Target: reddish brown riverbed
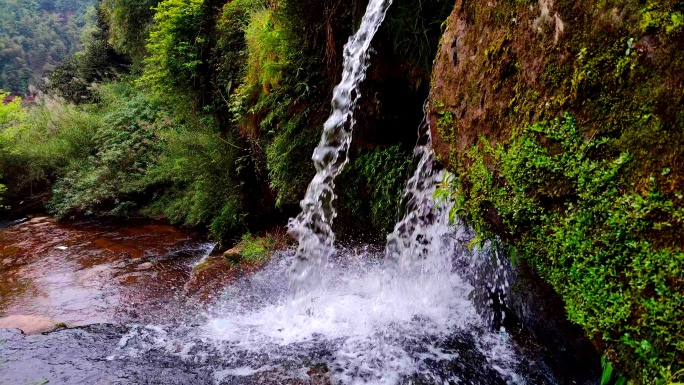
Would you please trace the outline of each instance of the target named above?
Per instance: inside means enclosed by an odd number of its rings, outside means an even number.
[[[15,315],[28,315],[46,317],[73,326],[103,322],[159,322],[176,316],[179,309],[189,306],[187,298],[183,294],[183,287],[189,276],[192,266],[211,250],[211,245],[192,232],[182,231],[166,224],[154,223],[108,223],[84,221],[64,224],[47,217],[36,217],[26,222],[0,230],[0,317]]]

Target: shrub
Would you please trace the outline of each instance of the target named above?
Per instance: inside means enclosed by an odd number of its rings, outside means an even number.
[[[147,54],[144,60],[145,68],[143,75],[139,80],[140,84],[146,86],[159,96],[173,101],[174,92],[182,91],[191,92],[193,86],[198,86],[197,79],[197,69],[203,62],[202,52],[210,50],[209,42],[206,35],[202,33],[204,0],[169,0],[161,2],[154,8],[155,12],[154,18],[155,24],[150,33],[147,45]]]
[[[148,215],[164,215],[173,222],[193,226],[208,225],[213,236],[223,241],[243,229],[242,196],[238,177],[239,157],[242,150],[237,145],[222,138],[221,134],[213,125],[203,126],[177,124],[159,133],[164,145],[154,165],[149,168],[146,178],[147,183],[166,187],[156,194],[151,205],[143,211]]]
[[[263,263],[268,261],[275,250],[282,249],[287,247],[287,239],[284,232],[268,233],[263,236],[255,236],[248,232],[243,235],[240,241],[236,246],[245,262],[259,264]]]
[[[279,23],[275,17],[273,9],[263,8],[251,14],[249,23],[245,30],[248,56],[245,82],[249,84],[260,84],[267,93],[271,86],[277,86],[283,75],[283,71],[289,63],[290,48]]]
[[[50,73],[45,87],[52,96],[59,96],[75,104],[97,101],[97,96],[92,86],[94,82],[100,82],[114,79],[120,75],[128,72],[130,60],[127,56],[117,53],[110,44],[108,40],[109,32],[109,27],[105,22],[102,8],[92,8],[88,13],[89,22],[83,29],[82,34],[84,49],[60,62]]]
[[[452,11],[454,6],[453,2],[445,0],[397,0],[389,10],[381,31],[392,44],[394,53],[422,69],[427,75],[430,71],[439,45],[439,40],[441,36],[443,23]]]
[[[59,179],[54,187],[54,196],[48,208],[59,217],[76,214],[93,215],[130,215],[136,212],[139,207],[142,195],[146,193],[150,186],[145,178],[149,168],[161,150],[161,144],[158,139],[158,133],[167,123],[160,105],[149,100],[140,93],[134,93],[128,86],[113,84],[107,90],[108,94],[100,107],[103,111],[98,111],[101,122],[100,126],[93,136],[93,153]]]
[[[109,39],[114,48],[119,52],[130,55],[134,62],[137,69],[140,69],[143,59],[146,54],[146,43],[150,29],[153,24],[153,18],[155,13],[153,9],[161,0],[101,0],[99,6],[105,20],[109,26]]]
[[[15,117],[2,125],[0,134],[2,145],[0,156],[0,167],[9,183],[8,196],[14,199],[42,193],[58,175],[77,166],[92,150],[92,137],[100,122],[90,109],[77,107],[54,100],[48,100],[43,104],[28,108],[22,108],[18,99],[8,105]]]

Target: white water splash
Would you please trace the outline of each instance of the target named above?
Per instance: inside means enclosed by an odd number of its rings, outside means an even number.
[[[285,268],[294,257],[291,252],[282,254],[256,275],[233,286],[225,293],[224,300],[212,313],[221,315],[210,320],[204,330],[203,337],[230,348],[221,351],[226,359],[237,353],[241,355],[268,355],[268,361],[261,364],[272,369],[274,362],[300,356],[315,355],[318,350],[326,351],[326,356],[321,358],[331,370],[334,383],[349,384],[398,384],[405,378],[417,374],[433,377],[429,364],[457,359],[459,352],[443,350],[443,341],[456,333],[464,333],[478,339],[487,332],[468,297],[472,288],[449,269],[439,281],[422,274],[414,275],[401,290],[388,290],[382,279],[384,267],[380,256],[343,249],[331,259],[326,282],[311,299],[309,312],[299,313],[291,320],[286,312],[287,294],[286,283],[281,278]],[[494,353],[483,355],[491,360],[487,365],[509,368],[512,364],[510,349],[504,344],[482,344],[478,351]],[[251,370],[262,370],[257,364]],[[509,352],[508,356],[501,355],[501,351]],[[465,363],[475,366],[479,363]]]
[[[451,255],[455,251],[454,234],[455,229],[450,222],[449,214],[453,203],[447,200],[438,203],[435,199],[435,191],[447,173],[437,161],[431,146],[432,140],[427,120],[424,120],[419,129],[419,142],[414,151],[414,156],[420,158],[416,170],[407,183],[404,193],[404,216],[395,226],[394,231],[388,235],[385,253],[386,257],[386,282],[396,290],[400,290],[401,286],[410,283],[406,278],[412,279],[413,275],[428,276],[435,281],[444,280],[451,270]]]
[[[452,227],[449,222],[450,202],[435,203],[434,193],[444,174],[435,159],[426,122],[422,127],[425,143],[416,147],[416,156],[420,158],[416,172],[408,182],[405,195],[406,214],[388,237],[385,256],[358,250],[335,250],[331,226],[334,218],[334,180],[346,163],[354,124],[353,111],[359,96],[357,87],[364,78],[368,64],[370,43],[390,4],[391,0],[371,0],[360,28],[345,47],[343,81],[335,88],[332,114],[325,125],[322,139],[313,157],[317,172],[301,204],[303,212],[289,223],[290,233],[300,241],[297,250],[277,253],[264,269],[227,287],[221,299],[208,315],[209,320],[204,326],[182,331],[182,342],[167,338],[167,332],[145,328],[137,329],[134,336],[122,339],[125,348],[134,340],[140,346],[156,345],[199,363],[211,362],[216,384],[240,382],[243,377],[268,380],[277,383],[309,378],[307,367],[325,365],[324,374],[335,384],[393,384],[418,382],[427,383],[523,383],[515,373],[516,358],[504,333],[490,332],[477,313],[469,297],[473,289],[454,269],[458,238],[464,230]]]
[[[456,273],[454,266],[459,240],[467,236],[467,230],[449,224],[450,201],[436,203],[434,194],[445,173],[439,166],[430,147],[429,129],[423,125],[424,145],[417,146],[415,155],[420,157],[416,172],[406,185],[406,213],[389,237],[385,256],[357,250],[342,250],[333,254],[326,271],[326,280],[306,296],[306,303],[295,312],[290,311],[287,285],[282,275],[292,258],[300,258],[299,254],[281,254],[264,269],[252,277],[229,288],[220,307],[214,310],[218,317],[211,320],[205,329],[205,337],[253,355],[267,355],[270,359],[262,364],[272,369],[274,361],[325,353],[321,358],[331,370],[333,383],[348,384],[398,384],[414,376],[437,383],[459,381],[470,376],[469,383],[492,383],[492,378],[477,378],[473,381],[471,372],[485,373],[512,383],[523,383],[513,369],[517,360],[504,333],[490,332],[476,311],[469,297],[473,288]],[[470,362],[463,362],[463,371],[442,368],[459,361],[462,352]],[[223,354],[232,355],[230,348]]]

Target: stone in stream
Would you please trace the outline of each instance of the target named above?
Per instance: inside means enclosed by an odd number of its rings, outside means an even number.
[[[243,262],[242,249],[239,247],[235,247],[225,252],[221,255],[211,255],[205,258],[192,269],[190,276],[183,289],[184,293],[197,296],[203,298],[217,293],[243,275],[254,271],[259,268],[258,264]]]
[[[65,325],[63,323],[59,323],[51,319],[46,317],[27,315],[11,315],[6,317],[0,318],[0,329],[18,329],[27,335],[32,335],[52,331]]]
[[[193,268],[190,277],[183,287],[183,291],[187,294],[198,294],[201,296],[208,293],[215,293],[219,291],[228,284],[235,280],[239,269],[230,261],[222,255],[216,255],[208,257]]]

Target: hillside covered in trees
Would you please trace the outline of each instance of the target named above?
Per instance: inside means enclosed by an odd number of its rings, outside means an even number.
[[[43,78],[57,65],[82,48],[81,37],[84,28],[94,13],[87,10],[95,4],[95,0],[0,0],[0,89],[17,94],[26,95],[31,85],[36,87],[42,84]]]

